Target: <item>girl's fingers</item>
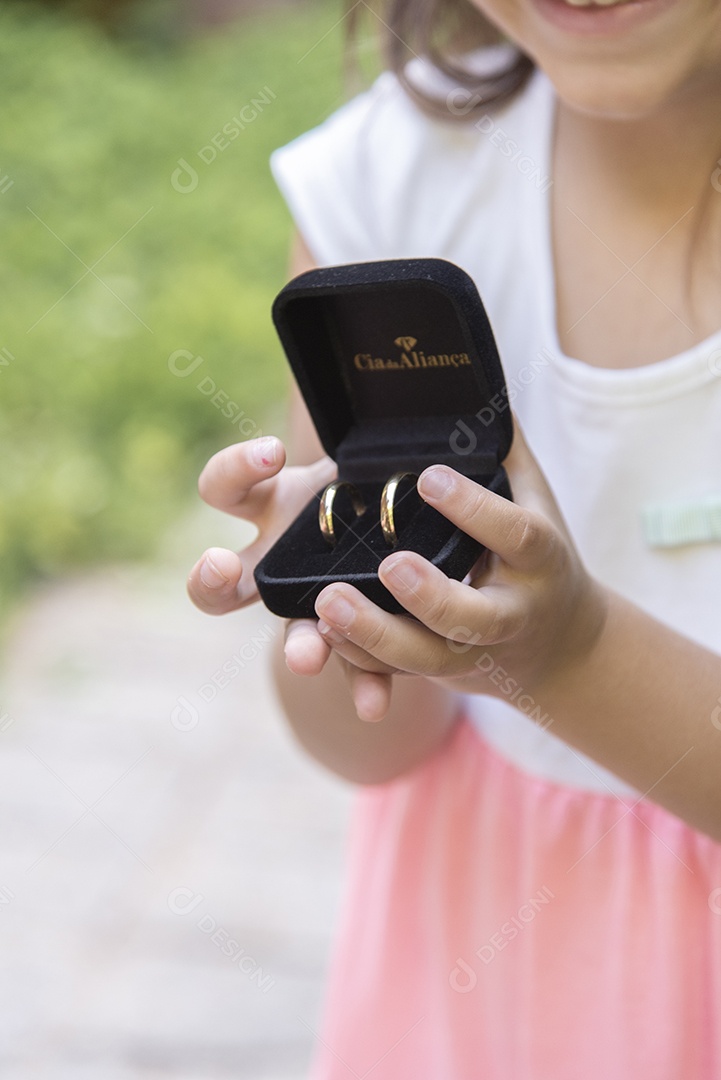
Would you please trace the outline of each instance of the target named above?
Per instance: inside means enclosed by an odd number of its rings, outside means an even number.
[[[239,593],[239,583],[243,574],[243,566],[240,558],[235,552],[220,548],[210,548],[195,565],[191,571],[187,581],[187,590],[191,599],[199,609],[209,614],[222,614],[235,610],[241,606],[243,602]]]
[[[284,650],[287,665],[293,673],[306,676],[315,676],[321,672],[332,651],[337,651],[347,675],[358,672],[367,675],[377,675],[386,678],[394,673],[394,669],[382,664],[358,647],[348,642],[343,642],[343,647],[339,650],[332,650],[330,645],[319,631],[317,620],[307,619],[290,620],[286,625]],[[372,679],[367,685],[374,686]]]
[[[285,639],[285,656],[287,665],[293,673],[306,676],[315,676],[321,672],[332,650],[318,632],[316,620],[291,620],[286,626]],[[391,675],[374,671],[368,671],[357,668],[353,662],[341,657],[343,670],[346,677],[358,717],[367,722],[375,722],[384,718],[390,705],[391,689]]]
[[[208,614],[223,614],[245,606],[259,599],[252,571],[283,531],[323,486],[336,475],[336,465],[328,456],[308,466],[285,469],[277,476],[285,460],[285,450],[279,440],[271,436],[229,446],[213,456],[201,474],[198,487],[204,500],[216,508],[260,524],[260,533],[255,541],[238,554],[226,549],[215,548],[208,550],[192,569],[188,578],[188,593],[195,604]]]
[[[290,621],[286,626],[285,639],[285,656],[288,667],[295,675],[314,676],[320,674],[332,650],[318,632],[316,620],[303,619]],[[341,657],[343,670],[346,677],[358,717],[367,722],[376,722],[384,718],[390,705],[391,691],[391,674],[363,670],[355,666],[353,662]]]
[[[451,676],[457,671],[459,658],[448,646],[447,642],[416,621],[405,617],[391,614],[379,608],[351,586],[344,583],[336,583],[325,587],[316,601],[316,610],[321,620],[318,626],[325,640],[341,655],[352,654],[351,646],[356,646],[392,670],[432,676]]]
[[[424,471],[419,478],[418,493],[431,505],[466,533],[500,556],[509,565],[522,571],[536,571],[545,564],[555,550],[558,538],[556,531],[547,518],[538,512],[518,505],[494,493],[446,466],[434,465]]]
[[[257,521],[271,509],[277,510],[278,533],[289,524],[317,492],[336,475],[336,465],[327,455],[308,466],[298,466],[283,468],[286,458],[284,445],[272,435],[225,447],[211,458],[201,473],[198,484],[201,498],[215,508],[250,521]]]
[[[379,575],[383,583],[409,612],[435,633],[446,639],[463,645],[482,644],[492,645],[512,638],[523,628],[527,616],[521,586],[487,585],[480,590],[447,577],[443,572],[415,553],[399,552],[389,556],[380,564]]]
[[[298,619],[289,621],[286,626],[284,651],[287,667],[295,674],[307,676],[319,675],[332,651],[318,632],[316,621],[311,619]]]
[[[193,567],[187,581],[187,590],[192,601],[203,611],[209,614],[224,614],[244,607],[259,600],[258,593],[253,574],[254,568],[272,544],[275,538],[270,536],[266,538],[261,537],[239,553],[219,548],[209,549]]]
[[[392,688],[392,675],[362,671],[348,664],[347,673],[354,705],[357,714],[360,720],[373,723],[382,720],[386,715],[390,707]]]
[[[283,467],[286,457],[284,445],[274,436],[265,436],[225,447],[211,457],[200,474],[198,485],[200,494],[204,501],[214,508],[245,518],[245,503],[254,486],[275,476]]]
[[[209,614],[223,614],[245,607],[259,599],[254,577],[254,568],[276,540],[275,534],[261,535],[254,542],[238,553],[215,547],[206,551],[190,572],[187,583],[189,596],[200,609]]]
[[[321,619],[316,625],[319,633],[325,641],[342,660],[346,661],[357,669],[378,674],[386,674],[391,675],[396,673],[397,669],[374,656],[355,642],[334,631],[332,627]]]

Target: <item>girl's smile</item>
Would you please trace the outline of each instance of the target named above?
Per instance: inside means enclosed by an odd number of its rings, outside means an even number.
[[[656,18],[658,14],[679,0],[532,0],[543,17],[566,32],[579,35],[602,35],[607,36],[626,32],[646,21]]]

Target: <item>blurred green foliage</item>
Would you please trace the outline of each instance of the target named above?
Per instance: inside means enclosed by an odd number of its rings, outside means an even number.
[[[299,7],[275,7],[197,40],[110,39],[99,27],[28,4],[0,6],[0,66],[3,88],[0,182],[2,325],[0,331],[0,598],[7,600],[31,581],[98,560],[145,556],[194,492],[198,471],[210,452],[262,428],[267,405],[285,394],[288,373],[270,319],[270,303],[286,277],[289,219],[266,164],[271,150],[321,120],[344,98],[342,33],[337,2],[320,2]],[[253,100],[256,117],[207,164],[197,153]],[[197,387],[210,379],[247,418],[241,430]],[[182,158],[197,171],[197,187],[183,193],[170,181]],[[170,373],[168,358],[178,350],[177,371],[198,355],[203,361],[186,379]]]

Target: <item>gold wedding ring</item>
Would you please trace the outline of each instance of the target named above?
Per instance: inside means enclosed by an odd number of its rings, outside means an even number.
[[[359,490],[350,482],[337,480],[329,484],[322,493],[319,506],[319,524],[320,530],[325,540],[332,548],[337,542],[333,507],[338,492],[345,488],[349,491],[352,508],[358,518],[366,511],[365,504]]]
[[[386,483],[382,491],[380,507],[380,522],[383,535],[386,541],[390,546],[395,547],[399,541],[396,530],[395,509],[396,498],[399,486],[406,477],[416,482],[418,478],[414,473],[400,471],[393,474]]]

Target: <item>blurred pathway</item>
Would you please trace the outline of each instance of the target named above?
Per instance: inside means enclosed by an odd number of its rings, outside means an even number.
[[[353,790],[303,756],[287,733],[270,690],[265,653],[278,624],[259,605],[217,621],[195,611],[185,597],[183,581],[193,555],[211,542],[239,543],[237,524],[218,535],[219,516],[205,512],[193,523],[162,567],[106,570],[41,591],[14,621],[5,654],[0,691],[0,1069],[3,1080],[124,1080],[128,1078],[303,1080],[317,1024],[329,944],[341,892],[344,834]]]

